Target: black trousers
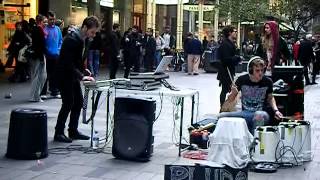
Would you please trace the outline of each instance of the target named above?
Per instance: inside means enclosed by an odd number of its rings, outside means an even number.
[[[221,85],[222,90],[221,88],[220,98],[220,107],[222,106],[226,99],[227,92],[228,94],[231,90],[231,81],[225,80],[227,81],[220,81]]]
[[[59,56],[53,57],[46,56],[46,65],[47,75],[47,79],[42,90],[41,95],[45,95],[47,94],[48,86],[48,82],[49,84],[49,90],[51,94],[52,95],[54,96],[59,94],[59,91],[57,85],[57,80],[55,76],[56,75],[55,72],[56,64]]]
[[[123,54],[125,70],[124,74],[124,78],[128,78],[130,71],[132,67],[132,62],[130,58],[129,52],[125,52],[124,50]]]
[[[119,63],[117,56],[114,56],[114,55],[110,57],[110,79],[115,79],[116,77],[116,73],[118,69]]]
[[[70,112],[69,131],[69,132],[73,132],[77,131],[79,118],[81,110],[83,106],[83,97],[81,88],[80,83],[81,82],[77,80],[72,82],[68,81],[64,80],[66,81],[60,82],[60,84],[59,88],[61,95],[62,101],[62,105],[58,115],[56,127],[55,128],[56,134],[60,134],[64,133],[65,124],[68,116]]]
[[[144,67],[146,72],[152,72],[153,70],[154,63],[155,59],[155,55],[153,54],[146,54],[144,57]]]

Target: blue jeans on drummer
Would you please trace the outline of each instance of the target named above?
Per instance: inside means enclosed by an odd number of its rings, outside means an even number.
[[[249,130],[252,135],[254,135],[254,131],[256,126],[260,126],[268,124],[270,119],[268,113],[264,111],[250,111],[244,110],[242,111],[228,112],[224,112],[220,113],[219,118],[224,117],[240,117],[244,119],[245,119],[246,122]]]
[[[98,50],[89,50],[88,55],[88,68],[91,72],[93,77],[96,77],[97,76],[99,72],[100,58],[100,51]]]

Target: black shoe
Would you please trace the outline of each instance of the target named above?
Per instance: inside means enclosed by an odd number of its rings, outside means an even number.
[[[308,86],[306,85],[312,85],[312,83],[308,82],[304,85]]]
[[[75,132],[69,131],[69,138],[73,139],[74,140],[89,140],[90,138],[90,137],[83,134],[78,131]]]
[[[54,137],[54,141],[66,143],[71,143],[72,141],[73,140],[69,138],[63,134],[55,134]]]
[[[311,85],[319,84],[317,82],[312,82]]]

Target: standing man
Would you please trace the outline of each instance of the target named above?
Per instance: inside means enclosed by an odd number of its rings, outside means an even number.
[[[109,50],[108,52],[110,55],[110,79],[114,79],[116,78],[116,74],[119,64],[120,43],[121,39],[120,30],[120,25],[118,24],[114,24],[110,36],[108,50]]]
[[[311,34],[307,34],[304,40],[301,41],[300,46],[298,53],[298,58],[301,64],[304,68],[304,73],[306,84],[307,85],[311,85],[312,83],[310,82],[309,75],[309,69],[310,63],[314,61],[315,58],[313,53],[312,42],[311,40],[312,36]],[[315,79],[315,77],[314,78],[311,79]],[[317,75],[313,75],[315,76]]]
[[[146,72],[152,72],[155,60],[156,46],[156,41],[154,37],[153,36],[153,30],[150,28],[148,28],[143,39],[143,47],[145,51],[144,58],[144,67]]]
[[[187,52],[188,75],[197,75],[199,74],[198,69],[200,61],[200,57],[202,53],[202,47],[201,42],[198,38],[198,35],[194,35],[194,37],[191,36],[190,40],[186,42],[185,46],[186,54]]]
[[[130,59],[131,62],[134,67],[133,70],[135,72],[140,72],[140,58],[141,52],[140,54],[140,49],[142,45],[142,39],[141,34],[139,34],[138,30],[138,26],[133,26],[131,32],[128,36],[129,49]]]
[[[235,73],[235,66],[241,61],[241,57],[237,54],[237,48],[235,44],[235,43],[237,36],[237,31],[234,27],[230,26],[226,26],[223,30],[223,34],[224,38],[220,46],[218,51],[220,56],[221,64],[221,65],[218,71],[218,75],[217,78],[220,82],[219,84],[222,88],[220,95],[220,106],[222,106],[225,101],[226,95],[231,89],[232,80],[233,80]],[[229,73],[229,71],[231,76],[230,78]]]
[[[47,15],[48,17],[48,24],[44,29],[46,34],[45,39],[46,51],[45,55],[46,57],[46,61],[47,79],[45,83],[41,93],[41,98],[46,100],[47,88],[49,82],[49,90],[52,97],[58,98],[60,97],[58,88],[57,87],[56,82],[56,78],[54,73],[55,71],[57,61],[59,56],[62,43],[63,40],[61,31],[59,27],[55,25],[56,17],[54,12],[50,11],[49,11]]]
[[[171,34],[171,31],[169,26],[167,26],[165,27],[165,31],[162,35],[163,38],[165,42],[165,46],[164,49],[165,55],[170,55],[172,54],[172,50],[175,49],[176,43],[175,37]]]
[[[87,38],[91,39],[95,37],[96,33],[100,26],[98,18],[94,16],[89,16],[84,20],[80,29],[75,29],[77,28],[70,29],[70,33],[66,35],[63,43],[61,48],[61,52],[59,57],[56,70],[58,82],[62,100],[62,106],[59,113],[55,129],[54,141],[69,143],[76,139],[83,140],[87,140],[90,138],[88,136],[84,135],[78,131],[78,122],[80,114],[81,109],[83,105],[83,97],[81,88],[80,81],[94,81],[94,77],[90,77],[90,73],[85,74],[84,65],[85,55],[86,49],[84,45]],[[65,136],[64,132],[66,120],[70,113],[69,130],[68,128],[69,137]]]

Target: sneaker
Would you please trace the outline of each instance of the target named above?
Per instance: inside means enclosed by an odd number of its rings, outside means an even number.
[[[49,98],[45,95],[41,95],[41,97],[40,95],[41,99],[47,99]]]
[[[51,95],[51,98],[61,99],[61,95],[59,94],[55,95]]]
[[[29,99],[29,102],[42,102],[40,103],[45,102],[40,98],[39,100],[33,99]]]

